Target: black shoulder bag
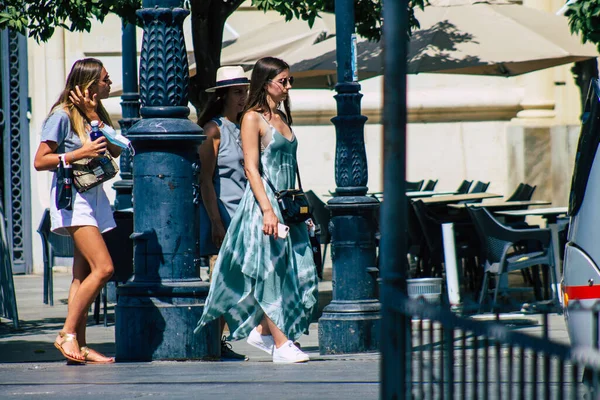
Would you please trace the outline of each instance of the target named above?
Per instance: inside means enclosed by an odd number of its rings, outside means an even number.
[[[311,217],[311,212],[308,200],[303,191],[298,168],[296,164],[296,173],[298,180],[299,189],[292,189],[276,190],[276,189],[266,174],[264,174],[261,167],[261,172],[270,188],[274,193],[280,209],[283,219],[286,224],[290,224],[304,222]]]

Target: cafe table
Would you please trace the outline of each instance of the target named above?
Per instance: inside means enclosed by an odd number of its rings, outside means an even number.
[[[513,217],[539,216],[546,220],[547,227],[550,229],[554,256],[557,281],[558,282],[562,281],[562,261],[560,257],[559,238],[559,232],[569,223],[563,219],[559,219],[559,217],[567,215],[568,207],[553,207],[551,208],[542,208],[522,210],[504,211],[495,211],[494,213],[508,218]],[[562,304],[563,300],[562,296],[557,296]],[[558,283],[556,287],[552,289],[558,291]]]
[[[446,276],[446,284],[449,301],[451,306],[457,306],[461,303],[458,278],[458,263],[456,255],[456,249],[454,228],[454,224],[450,222],[442,224],[442,234],[444,257],[444,261]],[[497,194],[496,193],[473,193],[453,195],[436,196],[418,199],[428,206],[445,206],[466,201],[477,201],[485,199],[500,198],[504,196]]]
[[[442,196],[453,195],[457,193],[454,191],[409,191],[407,192],[406,193],[406,197],[410,199],[415,198],[424,198],[438,196]]]
[[[434,196],[421,199],[425,205],[440,205],[457,204],[461,202],[470,201],[476,201],[493,198],[498,198],[503,197],[502,195],[490,193],[470,193],[466,194],[460,194],[450,195]]]
[[[537,206],[548,205],[552,203],[550,201],[542,200],[528,200],[526,201],[493,201],[478,203],[456,204],[449,204],[448,207],[455,209],[463,209],[468,206],[471,207],[485,207],[488,211],[493,212],[504,210],[521,210],[530,206]]]

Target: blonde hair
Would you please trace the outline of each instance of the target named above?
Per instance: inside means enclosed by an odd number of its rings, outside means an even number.
[[[94,58],[87,58],[78,60],[74,63],[67,79],[65,87],[58,99],[52,107],[49,115],[59,110],[63,110],[68,113],[72,130],[77,133],[82,143],[85,143],[89,138],[85,128],[87,120],[85,116],[71,101],[69,97],[71,90],[75,91],[76,85],[83,92],[99,82],[103,66],[102,62]],[[98,98],[97,101],[97,112],[100,118],[104,123],[112,126],[112,123],[107,112]]]

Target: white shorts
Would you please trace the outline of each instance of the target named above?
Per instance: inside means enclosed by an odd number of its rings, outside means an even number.
[[[73,210],[57,210],[55,202],[56,182],[55,176],[52,183],[50,205],[51,229],[54,233],[65,236],[69,235],[68,231],[65,227],[82,226],[96,226],[102,234],[116,227],[110,203],[103,189],[103,185],[99,185],[83,193],[73,190],[74,197]]]

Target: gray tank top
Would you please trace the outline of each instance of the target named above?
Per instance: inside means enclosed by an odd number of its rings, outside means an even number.
[[[244,193],[247,181],[243,167],[241,163],[243,159],[243,153],[241,145],[240,132],[239,126],[224,117],[220,117],[212,120],[219,126],[220,132],[220,142],[217,160],[213,181],[217,197],[225,207],[230,217],[232,217]]]

